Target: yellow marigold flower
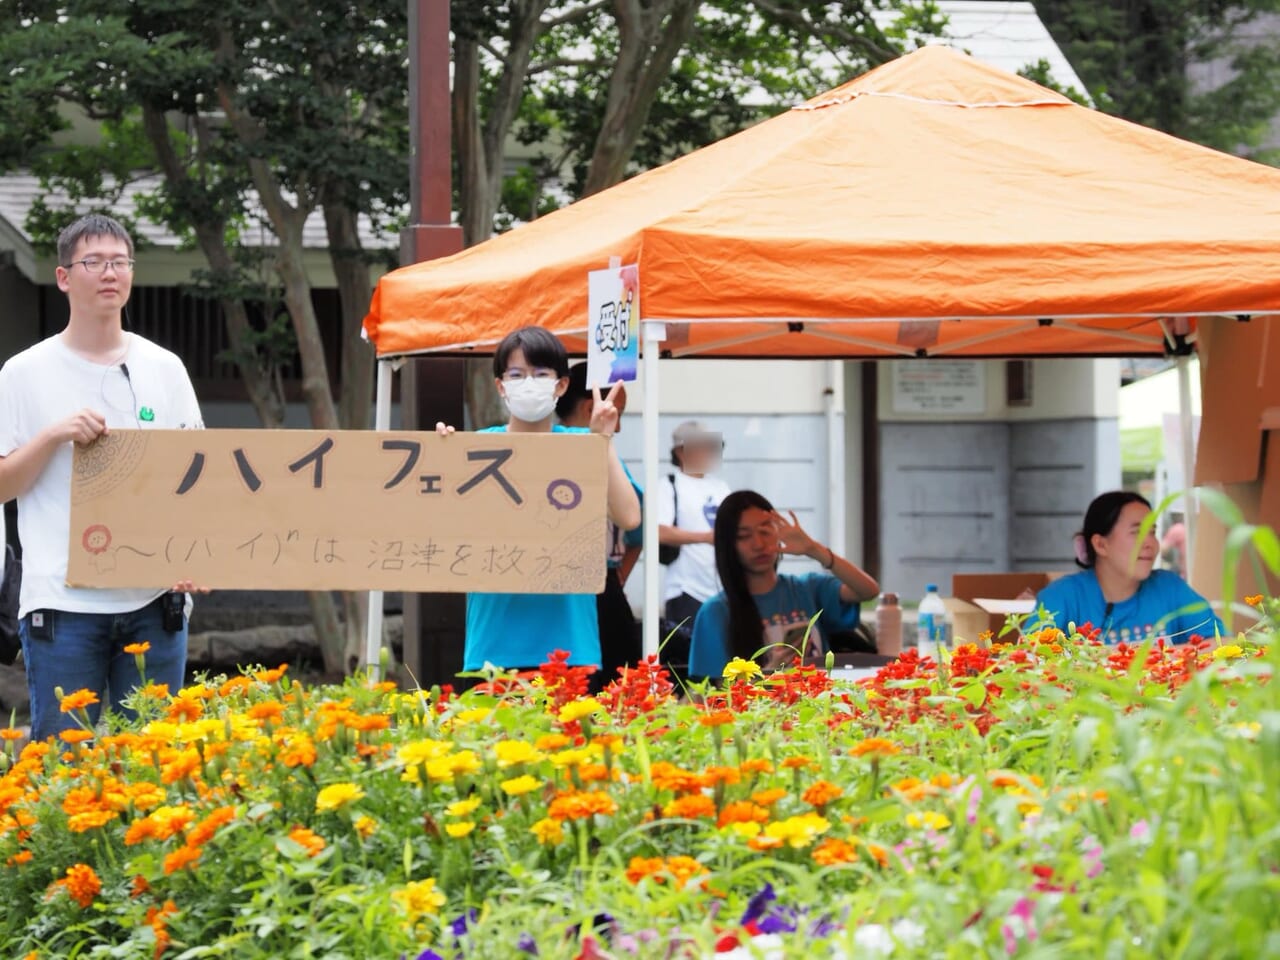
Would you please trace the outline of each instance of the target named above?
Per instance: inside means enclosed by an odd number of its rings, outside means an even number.
[[[901,748],[891,741],[881,738],[868,738],[855,745],[850,751],[851,755],[858,756],[888,757],[901,753]]]
[[[125,654],[136,656],[146,654],[150,649],[150,644],[148,642],[126,644],[122,649]]]
[[[377,821],[373,818],[363,814],[354,821],[353,826],[358,835],[363,839],[367,839],[375,833],[378,827]]]
[[[532,744],[527,741],[519,740],[503,740],[494,745],[494,749],[498,762],[498,767],[503,769],[522,764],[538,763],[546,756]]]
[[[402,745],[397,752],[397,757],[401,763],[407,766],[422,764],[428,761],[445,756],[452,750],[452,744],[445,741],[433,740],[421,740]]]
[[[817,808],[821,808],[841,797],[844,792],[842,788],[825,780],[819,780],[806,789],[802,795],[803,801]]]
[[[727,828],[744,839],[751,840],[759,836],[763,829],[762,823],[750,821],[748,822],[735,822],[727,825]]]
[[[759,676],[763,672],[760,664],[753,660],[745,660],[741,658],[735,657],[726,664],[723,670],[722,676],[727,679],[748,678]]]
[[[99,703],[99,699],[96,693],[86,689],[81,689],[61,698],[60,703],[60,710],[64,713],[70,713]]]
[[[768,824],[763,832],[765,836],[782,842],[794,848],[801,848],[810,845],[816,837],[830,829],[830,822],[815,813],[807,813]]]
[[[905,822],[908,827],[915,829],[924,828],[937,831],[945,829],[951,826],[951,821],[944,814],[934,811],[925,811],[923,812],[911,812],[905,817]]]
[[[86,742],[93,739],[94,735],[93,731],[76,728],[61,731],[59,734],[59,739],[68,744],[78,744]]]
[[[86,864],[78,863],[68,868],[64,878],[58,882],[78,904],[82,908],[88,908],[101,890],[101,881],[92,867]]]
[[[545,818],[533,824],[530,830],[542,845],[555,845],[561,843],[564,838],[563,828],[559,820]]]
[[[602,704],[594,696],[571,701],[562,706],[556,718],[562,723],[570,723],[591,715],[603,709]]]
[[[1216,660],[1233,659],[1242,657],[1246,654],[1244,650],[1239,644],[1225,644],[1216,648],[1212,654],[1212,658]]]
[[[560,768],[583,765],[591,761],[592,755],[588,749],[566,749],[553,754],[550,758],[553,765]]]
[[[450,823],[445,825],[446,832],[451,838],[460,839],[465,837],[474,831],[476,824],[471,821],[461,821],[463,822]]]
[[[478,758],[474,752],[469,750],[464,750],[457,753],[444,756],[428,761],[425,766],[429,778],[434,781],[449,782],[456,776],[464,776],[478,773],[482,767]]]
[[[538,790],[543,782],[528,774],[500,782],[501,789],[509,796],[520,796]]]
[[[327,842],[321,837],[306,827],[297,827],[289,832],[288,838],[306,849],[309,856],[314,857],[324,850]]]
[[[343,782],[326,786],[318,792],[316,799],[316,812],[332,812],[357,801],[365,796],[363,789],[357,783]]]
[[[488,718],[493,713],[492,708],[486,707],[479,707],[461,711],[452,718],[454,724],[461,726],[482,721]]]
[[[435,878],[429,878],[424,880],[411,882],[399,890],[394,891],[391,896],[396,905],[405,913],[410,924],[415,924],[424,916],[437,914],[446,902],[446,897],[436,886]]]
[[[446,808],[447,815],[454,817],[464,817],[469,815],[479,808],[482,801],[480,797],[474,795],[471,797],[450,803]]]
[[[714,817],[716,813],[716,806],[712,798],[702,794],[688,794],[677,798],[666,804],[663,808],[663,815],[668,818],[685,819],[693,819]]]

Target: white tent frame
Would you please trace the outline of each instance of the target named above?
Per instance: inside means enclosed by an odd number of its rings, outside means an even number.
[[[660,447],[659,424],[659,372],[663,343],[668,340],[668,324],[690,322],[685,320],[648,318],[641,320],[644,394],[642,412],[645,500],[658,488]],[[674,359],[769,338],[803,324],[809,334],[853,346],[876,349],[906,359],[922,355],[913,348],[882,344],[835,331],[822,331],[822,325],[835,323],[900,322],[926,318],[885,318],[871,320],[847,318],[734,318],[693,322],[738,322],[744,324],[767,324],[769,329],[669,351]],[[658,653],[661,642],[657,510],[648,501],[643,512],[643,568],[644,574],[643,651],[646,656]],[[1160,320],[1164,337],[1136,334],[1129,331],[1084,326],[1076,321],[1108,318],[1099,316],[1054,318],[1053,326],[1153,346],[1159,342],[1172,349],[1178,344],[1172,322],[1190,318],[1188,314],[1145,315]],[[374,430],[389,431],[392,401],[392,377],[409,357],[444,352],[435,350],[425,350],[378,357]],[[926,356],[944,356],[975,345],[1034,329],[1045,321],[1036,317],[966,318],[941,318],[1006,320],[1010,326],[929,349]],[[1194,452],[1191,430],[1192,424],[1189,357],[1178,357],[1180,414],[1183,443],[1182,457],[1190,478]],[[370,591],[362,661],[367,666],[378,665],[383,641],[383,591]],[[1195,499],[1189,492],[1186,507],[1188,577],[1195,548]],[[1280,311],[1218,311],[1195,314],[1262,317],[1280,315]],[[559,335],[584,336],[586,328],[554,332]],[[453,350],[494,345],[490,343],[473,343],[447,348]],[[1194,345],[1195,335],[1190,333],[1184,342]]]

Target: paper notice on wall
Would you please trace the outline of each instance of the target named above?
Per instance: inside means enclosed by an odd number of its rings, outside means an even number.
[[[980,360],[945,360],[923,359],[896,361],[890,364],[892,387],[892,412],[900,414],[966,415],[986,413],[986,388],[985,367]]]
[[[603,387],[619,381],[635,381],[638,368],[640,311],[638,265],[632,264],[588,272],[588,360],[587,385]]]
[[[149,431],[115,430],[90,446],[75,448],[68,583],[78,587],[163,589],[185,579],[215,589],[370,590],[432,592],[596,593],[603,589],[605,574],[607,440],[595,435],[436,434],[400,432],[260,430]]]

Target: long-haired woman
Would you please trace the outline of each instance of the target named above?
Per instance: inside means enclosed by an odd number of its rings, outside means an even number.
[[[774,667],[799,653],[813,656],[825,650],[824,634],[850,630],[859,625],[859,603],[876,596],[880,588],[873,577],[806,534],[792,512],[789,521],[776,511],[768,500],[754,491],[736,491],[724,499],[717,514],[714,529],[715,560],[723,591],[702,605],[694,625],[690,661],[690,676],[719,678],[730,659],[759,657],[765,667]],[[804,556],[819,562],[824,571],[800,575],[778,573],[777,566],[782,555]]]

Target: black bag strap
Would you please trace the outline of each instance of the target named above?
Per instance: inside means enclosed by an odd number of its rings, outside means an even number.
[[[668,479],[672,487],[673,495],[673,520],[671,525],[678,528],[678,487],[676,483],[675,473],[668,473]]]

